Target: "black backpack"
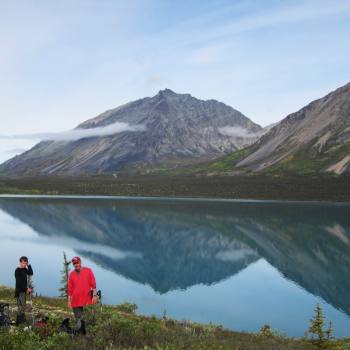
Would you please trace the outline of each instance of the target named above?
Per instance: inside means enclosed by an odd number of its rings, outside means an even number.
[[[5,303],[0,303],[0,327],[9,327],[11,324],[11,322],[9,314],[9,304]]]
[[[86,335],[85,323],[84,320],[81,320],[81,325],[79,329],[73,328],[70,325],[70,320],[71,319],[67,318],[63,320],[59,328],[59,331],[64,332],[65,332],[72,335],[72,336],[80,334]]]

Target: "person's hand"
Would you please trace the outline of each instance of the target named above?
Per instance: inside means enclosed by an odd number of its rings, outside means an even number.
[[[33,289],[31,288],[27,288],[27,293],[30,294],[32,293]]]
[[[96,295],[94,295],[92,299],[92,304],[97,304],[98,300],[98,296]]]
[[[72,308],[71,304],[71,300],[69,298],[68,300],[68,308]]]

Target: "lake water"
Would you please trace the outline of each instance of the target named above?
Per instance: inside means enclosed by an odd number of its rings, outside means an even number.
[[[60,284],[63,250],[69,258],[80,254],[85,265],[93,268],[104,303],[135,302],[142,314],[162,316],[165,309],[168,317],[204,322],[212,322],[236,330],[257,331],[265,324],[290,335],[304,335],[317,303],[321,304],[328,320],[332,320],[336,336],[350,336],[350,204],[241,201],[224,201],[112,198],[10,198],[0,197],[0,232],[1,252],[0,284],[14,285],[13,275],[19,256],[28,255],[33,266],[36,292],[56,297]]]

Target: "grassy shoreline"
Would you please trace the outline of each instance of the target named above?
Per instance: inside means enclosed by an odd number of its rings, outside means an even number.
[[[207,325],[186,321],[176,321],[165,316],[160,319],[154,316],[148,317],[136,314],[134,304],[125,304],[114,306],[95,306],[86,312],[85,317],[87,324],[87,335],[71,338],[68,334],[58,332],[59,325],[64,317],[72,317],[71,312],[66,306],[65,300],[58,298],[43,297],[39,296],[34,298],[33,304],[34,314],[39,315],[47,315],[50,319],[48,325],[43,328],[34,328],[29,332],[25,332],[23,327],[13,327],[8,331],[0,332],[0,349],[37,349],[97,349],[139,349],[150,350],[201,349],[224,350],[228,349],[243,350],[309,350],[320,349],[316,345],[306,338],[294,338],[281,335],[271,330],[267,327],[257,333],[238,332],[225,329],[221,326]],[[0,301],[9,303],[14,313],[15,309],[14,289],[0,285]],[[345,350],[350,348],[350,339],[332,340],[323,349]]]
[[[216,176],[210,177],[178,176],[174,177],[164,176],[124,176],[116,178],[112,176],[77,177],[32,177],[12,178],[0,177],[0,194],[88,195],[171,197],[211,198],[234,199],[281,200],[312,201],[327,201],[350,202],[350,175],[336,176],[323,175],[313,176],[279,176],[257,175]]]

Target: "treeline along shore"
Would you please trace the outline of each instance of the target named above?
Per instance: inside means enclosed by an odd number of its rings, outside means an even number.
[[[171,176],[151,175],[133,176],[123,175],[118,176],[108,175],[81,177],[69,177],[65,176],[45,177],[0,177],[0,194],[34,194],[57,195],[97,195],[130,196],[149,196],[211,198],[238,199],[277,200],[324,201],[334,201],[345,202],[350,201],[350,173],[339,176],[323,175],[281,175],[277,176],[267,175],[206,176]]]

